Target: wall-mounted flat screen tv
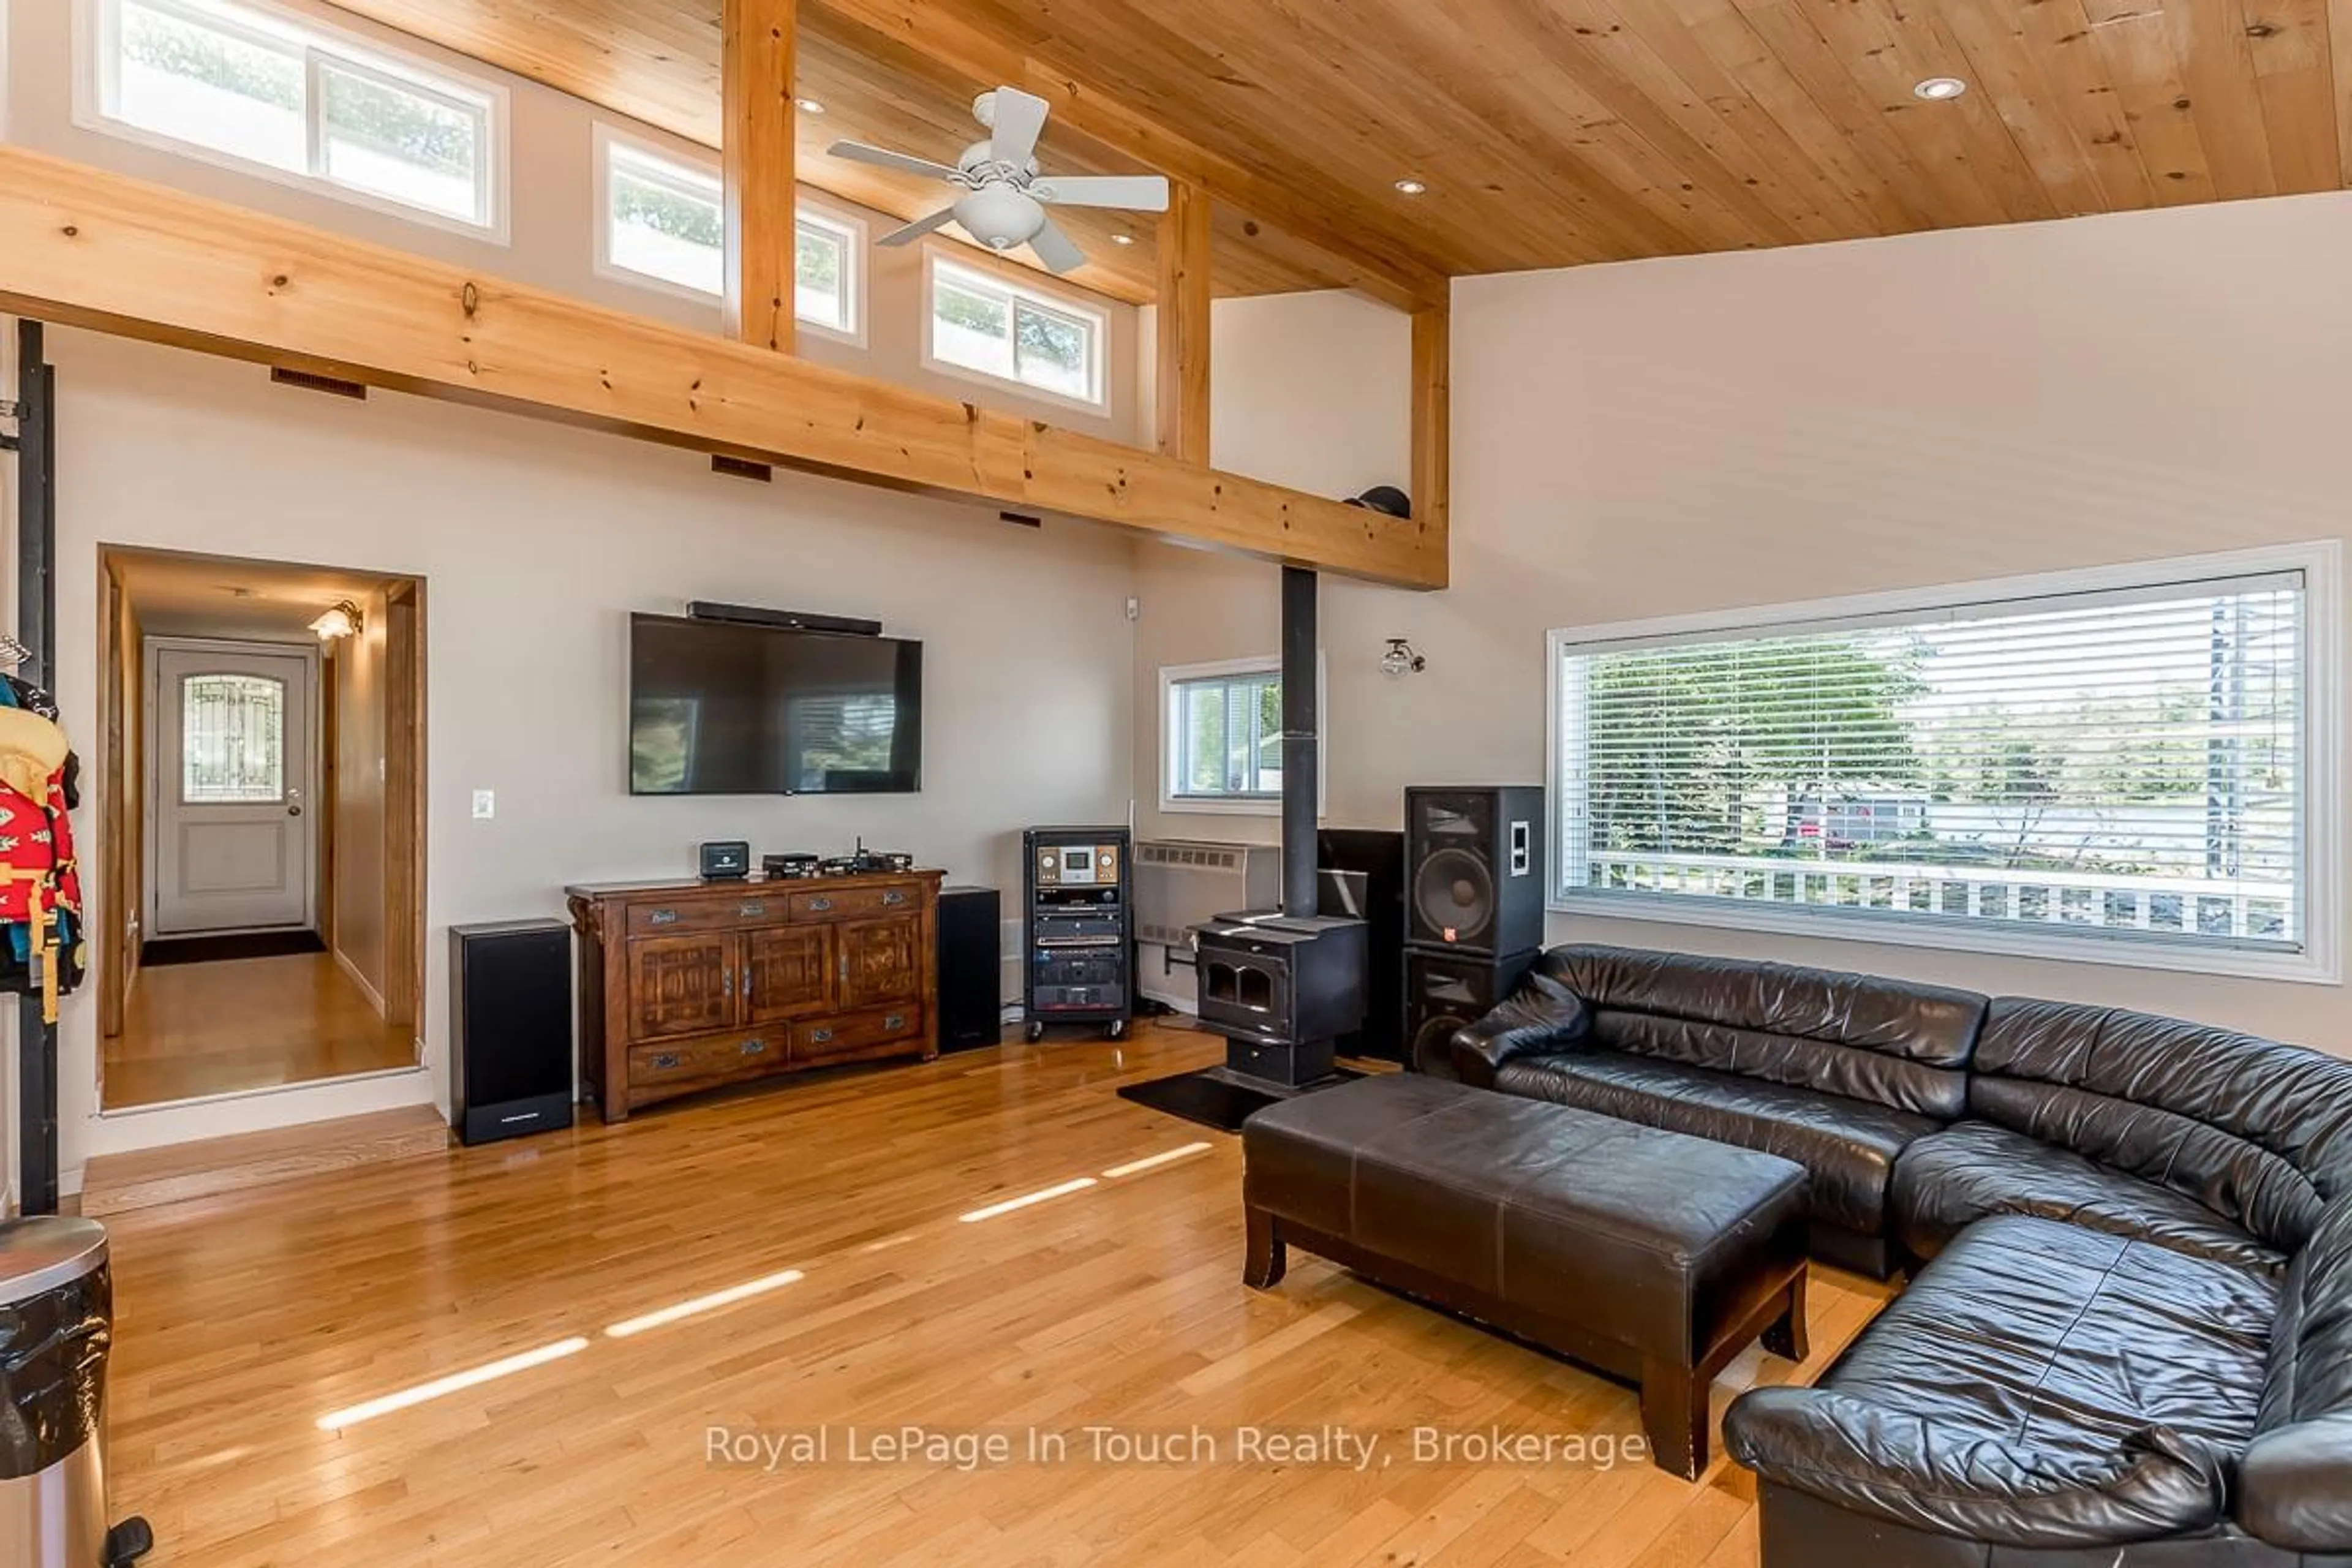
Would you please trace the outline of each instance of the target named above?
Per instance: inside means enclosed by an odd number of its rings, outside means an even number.
[[[917,792],[920,777],[922,644],[913,641],[639,614],[632,616],[630,775],[632,795],[877,794]]]

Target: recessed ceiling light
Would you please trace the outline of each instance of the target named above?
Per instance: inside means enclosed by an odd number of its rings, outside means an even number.
[[[1394,182],[1394,187],[1399,193],[1408,195],[1418,195],[1425,193],[1428,187],[1424,182],[1412,178],[1404,178]]]
[[[1966,81],[1953,77],[1934,77],[1919,81],[1913,89],[1916,97],[1928,101],[1941,101],[1958,98],[1967,90]]]
[[[1114,243],[1120,246],[1131,246],[1135,243],[1134,237],[1129,234],[1118,233],[1111,237]]]
[[[795,99],[795,105],[801,111],[813,115],[821,115],[826,112],[824,104],[811,98],[803,97]]]

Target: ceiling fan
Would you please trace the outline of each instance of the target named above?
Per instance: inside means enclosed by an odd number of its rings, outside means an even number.
[[[1041,174],[1034,152],[1051,109],[1045,100],[1007,85],[979,95],[972,105],[973,117],[992,134],[966,147],[955,166],[845,140],[828,149],[834,156],[943,180],[963,191],[952,205],[881,237],[879,245],[902,246],[954,220],[976,240],[993,250],[1007,251],[1026,244],[1048,269],[1059,275],[1084,264],[1087,257],[1046,211],[1049,205],[1159,212],[1169,206],[1169,182],[1161,175],[1047,176]]]

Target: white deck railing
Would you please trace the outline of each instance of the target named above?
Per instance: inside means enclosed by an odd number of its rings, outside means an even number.
[[[2200,933],[2213,937],[2289,939],[2294,902],[2291,885],[2277,880],[2161,877],[1908,863],[1810,860],[1705,854],[1593,853],[1585,858],[1587,889],[1704,896],[1785,907],[1874,908],[1975,920]]]

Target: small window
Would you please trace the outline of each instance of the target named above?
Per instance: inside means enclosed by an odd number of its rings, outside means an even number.
[[[1160,671],[1162,752],[1161,807],[1166,810],[1270,815],[1278,810],[1284,784],[1282,745],[1282,682],[1278,660],[1270,658],[1165,668]]]
[[[603,261],[606,268],[639,280],[651,279],[699,296],[722,297],[725,285],[725,224],[722,183],[711,168],[664,155],[600,129],[599,144],[604,190]],[[803,209],[796,215],[795,319],[827,332],[856,339],[860,333],[858,268],[861,234],[856,224]]]
[[[2312,649],[2332,646],[2332,563],[2308,551],[2179,563],[1552,635],[1557,910],[2303,980],[2335,973],[2333,876],[2317,871],[2335,813],[2331,753],[2312,744],[2313,716],[2329,711],[2331,668]]]
[[[103,125],[352,198],[478,229],[503,229],[494,174],[502,130],[503,94],[370,48],[352,39],[288,20],[272,9],[214,0],[84,0],[97,18],[92,60],[98,113]]]
[[[1106,318],[1088,307],[935,258],[930,267],[928,360],[935,366],[1005,381],[1055,398],[1100,409],[1107,402],[1103,364]]]
[[[285,769],[284,722],[287,690],[282,680],[238,673],[188,676],[182,683],[182,803],[188,805],[273,804],[284,800]]]

